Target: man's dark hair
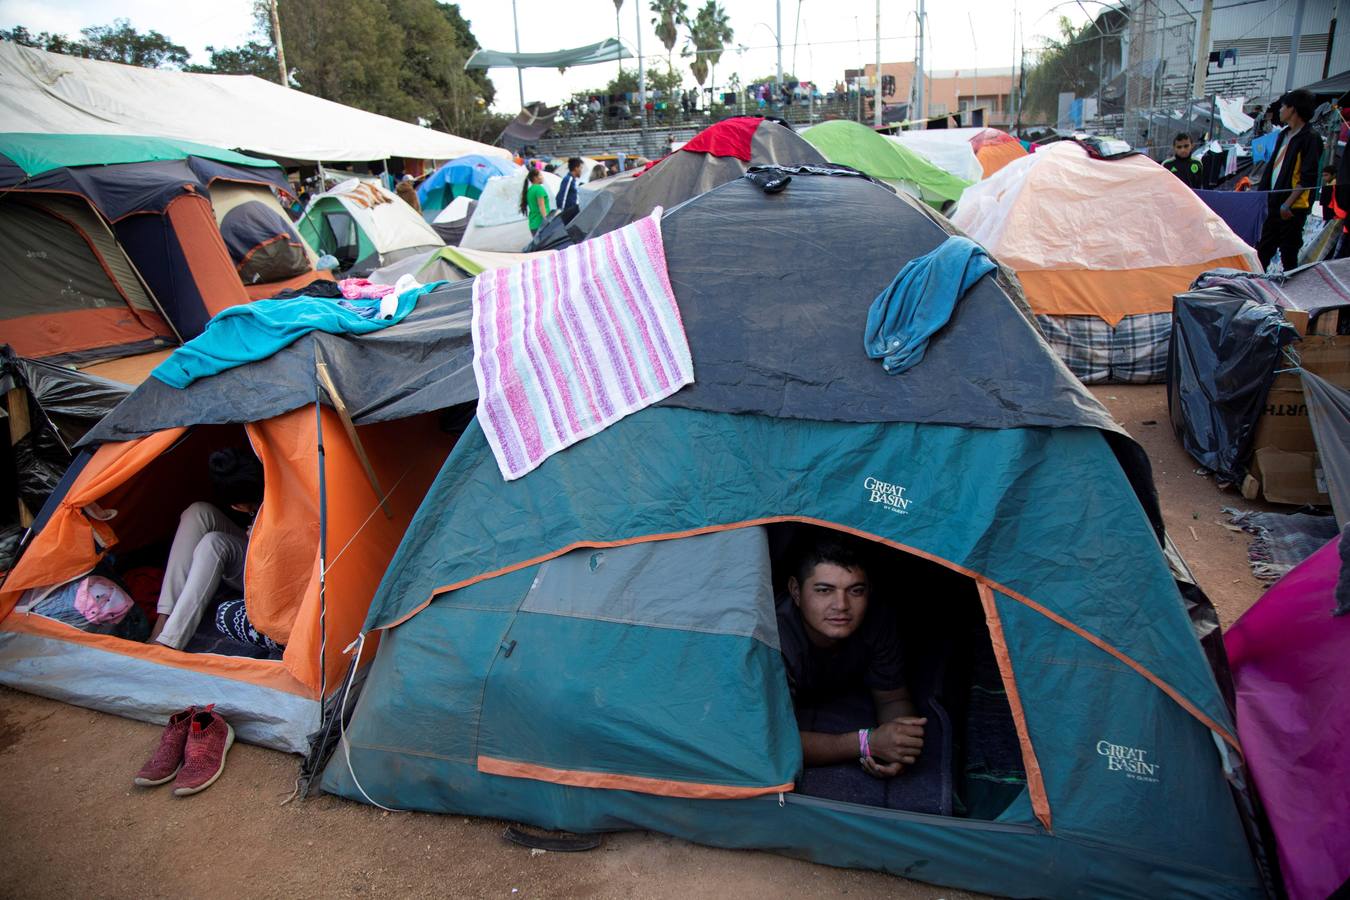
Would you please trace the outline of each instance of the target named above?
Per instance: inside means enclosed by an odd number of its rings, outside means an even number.
[[[570,157],[567,162],[567,167],[569,172],[583,166],[583,160],[578,157]]]
[[[209,474],[218,501],[225,506],[233,506],[237,504],[258,504],[262,502],[264,481],[262,464],[249,448],[235,447],[214,451],[208,459]]]
[[[1309,91],[1305,89],[1298,89],[1287,93],[1280,98],[1279,103],[1283,106],[1289,106],[1293,108],[1301,120],[1305,122],[1312,120],[1317,105],[1315,96]]]
[[[1322,173],[1325,174],[1335,175],[1337,170],[1335,165],[1327,165],[1322,169]]]
[[[865,549],[858,542],[845,537],[831,534],[823,534],[805,544],[799,555],[795,572],[798,582],[804,587],[807,578],[817,565],[824,563],[830,563],[846,569],[859,569],[866,573],[867,565]]]
[[[1173,144],[1183,141],[1192,142],[1191,134],[1184,132],[1179,132],[1173,139]]]

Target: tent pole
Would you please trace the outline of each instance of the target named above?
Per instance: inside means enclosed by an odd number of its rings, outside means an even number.
[[[316,375],[315,392],[316,435],[318,467],[319,513],[319,580],[320,646],[319,654],[320,672],[320,690],[319,699],[321,714],[326,695],[326,581],[327,557],[327,523],[328,515],[326,485],[326,463],[323,437],[321,395],[322,391],[320,374],[323,365],[317,341],[315,347]]]
[[[394,518],[387,499],[354,425],[347,406],[337,389],[326,364],[322,361],[317,343],[316,344],[316,375],[319,384],[328,395],[342,422],[345,431],[354,448],[360,462],[387,519]]]

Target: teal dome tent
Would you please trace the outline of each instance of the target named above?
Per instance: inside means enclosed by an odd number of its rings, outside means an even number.
[[[582,832],[646,828],[722,847],[767,848],[834,865],[881,869],[945,885],[1015,896],[1256,897],[1263,891],[1241,812],[1248,800],[1234,724],[1198,633],[1213,647],[1213,610],[1196,590],[1184,595],[1169,566],[1146,457],[1044,344],[1012,282],[986,275],[966,296],[919,366],[892,378],[862,352],[867,307],[908,259],[931,250],[949,236],[935,216],[864,177],[796,168],[786,189],[771,195],[740,178],[666,213],[662,222],[669,272],[695,361],[695,384],[554,456],[525,478],[505,483],[477,423],[471,423],[422,504],[371,606],[360,664],[374,660],[344,736],[321,776],[324,790],[392,808],[487,816]],[[914,811],[854,805],[801,792],[802,754],[773,614],[785,543],[807,527],[830,528],[865,540],[878,552],[877,589],[900,621],[909,681],[932,724],[923,764],[931,801]],[[472,286],[464,282],[441,293],[467,306]]]

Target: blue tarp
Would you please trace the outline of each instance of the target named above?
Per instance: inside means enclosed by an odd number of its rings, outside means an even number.
[[[1196,190],[1196,194],[1213,211],[1248,245],[1255,246],[1260,236],[1267,214],[1268,196],[1265,192],[1245,191]]]

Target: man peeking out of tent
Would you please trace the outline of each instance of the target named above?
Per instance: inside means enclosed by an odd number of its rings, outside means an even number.
[[[158,618],[149,639],[175,649],[183,649],[194,634],[203,614],[223,584],[242,595],[245,557],[251,524],[241,525],[238,519],[251,523],[261,505],[263,497],[263,474],[261,462],[246,448],[228,448],[213,453],[209,459],[210,475],[216,498],[232,511],[233,515],[208,502],[194,502],[183,511],[172,543],[157,608]]]
[[[800,730],[804,761],[811,784],[803,789],[841,800],[877,806],[894,806],[887,782],[914,766],[923,748],[926,719],[918,717],[903,675],[898,625],[888,606],[870,602],[870,585],[861,548],[837,538],[821,537],[802,553],[787,583],[788,595],[776,606],[780,645]]]

